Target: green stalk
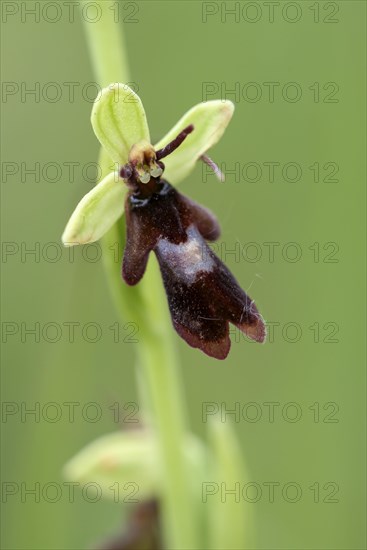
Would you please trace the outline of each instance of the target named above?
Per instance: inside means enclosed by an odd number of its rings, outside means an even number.
[[[130,77],[128,65],[128,61],[121,23],[116,23],[114,19],[119,20],[118,13],[113,8],[117,6],[116,1],[100,0],[93,3],[99,6],[100,17],[98,21],[93,23],[83,19],[90,56],[97,81],[100,86],[105,87],[112,83],[117,82],[127,83]],[[87,0],[83,0],[86,5]]]
[[[118,222],[106,236],[103,243],[106,272],[117,308],[122,317],[138,324],[139,331],[138,357],[141,374],[153,415],[152,422],[157,434],[161,455],[163,490],[162,514],[166,546],[170,549],[192,549],[197,547],[194,507],[191,498],[189,487],[190,474],[184,452],[185,447],[186,421],[176,356],[172,340],[173,332],[157,263],[154,258],[150,260],[146,274],[137,288],[128,288],[121,279],[121,257],[117,261],[110,247],[119,242],[120,253],[124,247],[124,226]],[[90,53],[98,83],[103,87],[113,82],[129,82],[129,76],[126,52],[122,38],[122,24],[115,23],[112,5],[116,6],[116,2],[98,0],[102,16],[98,22],[85,24]],[[107,171],[110,163],[104,154],[101,154],[102,171]]]

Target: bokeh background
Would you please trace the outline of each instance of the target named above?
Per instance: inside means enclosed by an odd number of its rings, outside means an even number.
[[[233,331],[231,356],[224,362],[217,362],[192,349],[174,335],[181,362],[191,424],[196,433],[205,438],[207,425],[202,420],[203,402],[217,403],[221,410],[240,408],[241,416],[231,417],[248,465],[249,479],[264,488],[260,500],[252,505],[257,549],[365,549],[364,470],[365,404],[364,353],[365,326],[364,263],[364,166],[362,160],[365,149],[365,2],[279,2],[272,17],[266,2],[139,1],[122,4],[132,77],[146,108],[152,135],[158,139],[190,107],[204,99],[224,97],[236,102],[236,113],[222,141],[211,152],[226,172],[237,167],[241,174],[228,174],[225,185],[209,175],[206,182],[200,165],[180,189],[215,212],[222,224],[221,255],[256,302],[265,318],[273,324],[273,338],[263,346],[251,344]],[[81,448],[100,435],[119,429],[111,408],[138,401],[133,364],[137,344],[126,341],[129,331],[120,324],[120,342],[116,343],[110,327],[119,321],[109,294],[97,248],[75,250],[74,259],[59,244],[64,225],[78,200],[90,189],[99,147],[88,120],[96,88],[78,10],[71,21],[69,8],[60,2],[62,18],[54,23],[56,9],[49,6],[39,19],[22,11],[36,3],[2,2],[3,159],[2,196],[3,279],[2,296],[3,361],[2,376],[2,473],[3,491],[2,548],[7,549],[82,549],[120,527],[122,506],[107,501],[87,502],[77,489],[72,503],[62,476],[63,464]],[[290,503],[281,490],[291,481],[303,491],[297,502]],[[41,494],[47,482],[62,488],[62,497],[50,502],[56,493]],[[273,503],[269,501],[266,482],[279,483]],[[74,421],[70,420],[67,403],[76,403]],[[67,335],[71,323],[76,323],[74,342]],[[269,178],[269,162],[277,163],[273,178]],[[38,176],[28,172],[39,162]],[[274,83],[274,99],[269,95],[270,83]],[[26,414],[27,409],[36,409],[36,415]],[[273,402],[274,420],[268,415]],[[36,326],[37,335],[26,332]],[[102,335],[96,338],[96,323]],[[38,495],[25,492],[33,487]],[[76,170],[70,178],[71,162]]]

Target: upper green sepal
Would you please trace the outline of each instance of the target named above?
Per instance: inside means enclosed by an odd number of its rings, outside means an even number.
[[[127,162],[129,153],[132,146],[142,140],[150,141],[149,129],[145,112],[143,105],[138,95],[128,85],[116,83],[104,88],[98,96],[93,107],[91,117],[91,122],[95,133],[102,146],[106,149],[113,162],[123,165]]]

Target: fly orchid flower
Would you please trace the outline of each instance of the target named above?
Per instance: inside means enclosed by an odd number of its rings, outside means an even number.
[[[122,276],[127,284],[136,285],[144,274],[150,252],[155,252],[160,266],[173,324],[179,335],[190,345],[217,359],[224,359],[230,350],[229,322],[236,326],[254,341],[263,342],[265,338],[265,324],[254,303],[241,288],[231,273],[205,242],[219,238],[220,230],[216,217],[207,209],[178,192],[168,181],[178,183],[190,173],[199,159],[207,163],[222,177],[217,167],[206,155],[207,150],[220,139],[233,114],[234,107],[231,102],[217,100],[199,104],[187,112],[164,138],[155,145],[151,145],[146,116],[140,99],[127,85],[115,84],[104,89],[94,105],[91,120],[95,134],[117,167],[83,198],[70,218],[62,238],[66,246],[90,243],[100,239],[125,211],[127,230],[127,239],[123,259]]]

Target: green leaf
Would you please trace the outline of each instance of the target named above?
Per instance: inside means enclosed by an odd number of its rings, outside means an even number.
[[[250,540],[252,525],[251,515],[249,509],[250,505],[243,500],[242,489],[247,477],[238,443],[235,435],[230,424],[213,418],[209,424],[210,448],[212,455],[212,467],[210,471],[210,477],[203,485],[203,503],[207,502],[209,519],[208,530],[210,549],[221,549],[226,548],[242,550],[253,547]]]
[[[125,198],[127,187],[119,177],[117,172],[110,172],[104,179],[82,198],[73,213],[66,227],[62,236],[62,241],[65,246],[71,246],[79,244],[85,244],[93,242],[101,238],[123,214]]]
[[[91,122],[95,133],[102,146],[105,148],[113,162],[123,165],[127,162],[129,152],[132,146],[142,140],[146,140],[150,142],[149,130],[143,105],[138,95],[130,88],[126,85],[117,83],[104,88],[97,98],[92,109]]]
[[[233,103],[229,101],[214,100],[198,104],[188,111],[168,133],[168,134],[155,145],[156,150],[163,148],[179,134],[184,129],[192,123],[194,126],[194,130],[177,149],[163,160],[165,167],[164,178],[173,184],[177,184],[186,177],[193,169],[199,157],[219,141],[231,119],[234,111],[234,107]]]

